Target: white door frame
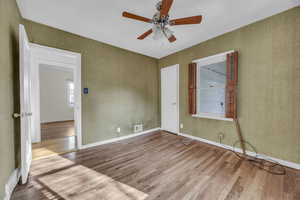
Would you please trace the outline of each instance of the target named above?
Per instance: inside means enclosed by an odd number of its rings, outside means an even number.
[[[75,134],[77,139],[76,144],[77,142],[76,148],[79,149],[82,147],[82,120],[81,87],[81,54],[69,51],[58,49],[30,43],[31,49],[31,60],[32,82],[32,86],[33,86],[31,95],[32,101],[33,121],[32,125],[33,129],[33,142],[41,142],[40,111],[40,89],[39,72],[40,64],[44,64],[52,66],[59,67],[68,68],[73,70],[75,93],[74,117],[75,125]]]
[[[179,105],[180,101],[179,96],[179,87],[180,79],[179,74],[180,76],[179,71],[180,69],[179,64],[174,64],[176,65],[173,65],[161,68],[160,73],[160,81],[161,79],[162,71],[166,68],[171,67],[175,67],[177,72],[177,102],[176,106],[177,106],[177,123],[176,130],[177,128],[176,134],[179,134],[180,132],[180,109]],[[162,110],[161,108],[161,127],[163,130],[163,115]],[[160,89],[161,93],[160,98],[161,96],[161,105],[160,103],[162,109],[162,84],[161,83]]]

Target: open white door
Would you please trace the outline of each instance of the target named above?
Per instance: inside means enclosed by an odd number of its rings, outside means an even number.
[[[19,36],[20,58],[20,75],[19,73],[20,81],[20,112],[19,116],[21,121],[21,170],[22,182],[24,185],[27,181],[29,173],[31,161],[32,161],[31,142],[31,118],[32,112],[31,114],[30,91],[31,86],[30,75],[30,48],[28,38],[25,29],[23,25],[19,25]]]
[[[173,65],[175,66],[166,67],[161,69],[161,121],[161,125],[162,129],[173,133],[179,133],[179,65]]]

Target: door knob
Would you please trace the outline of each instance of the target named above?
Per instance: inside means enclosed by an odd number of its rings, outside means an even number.
[[[18,113],[14,113],[13,116],[14,118],[18,118],[22,116],[22,115]]]
[[[24,114],[14,113],[13,116],[15,118],[19,118],[25,116],[32,116],[32,113],[30,112],[27,113],[26,111]]]
[[[176,102],[175,102],[173,103],[172,104],[172,105],[176,105]]]

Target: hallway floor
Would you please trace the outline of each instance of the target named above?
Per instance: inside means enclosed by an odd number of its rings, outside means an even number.
[[[74,121],[65,121],[61,122],[54,122],[41,124],[41,140],[43,140],[39,143],[36,143],[32,145],[32,149],[33,159],[39,159],[39,158],[57,154],[69,152],[75,150],[76,144],[74,126]]]

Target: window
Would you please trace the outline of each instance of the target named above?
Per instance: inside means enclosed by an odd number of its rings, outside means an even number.
[[[231,51],[228,52],[208,57],[193,61],[189,66],[189,113],[195,117],[216,119],[233,121],[231,120],[236,117],[236,101],[237,103],[236,95],[237,77],[238,53]]]
[[[74,107],[75,99],[74,83],[73,81],[69,80],[65,81],[67,82],[67,102],[70,107]]]
[[[197,64],[197,115],[211,115],[221,117],[225,117],[225,100],[226,78],[226,60],[218,62],[206,64],[206,65]]]

